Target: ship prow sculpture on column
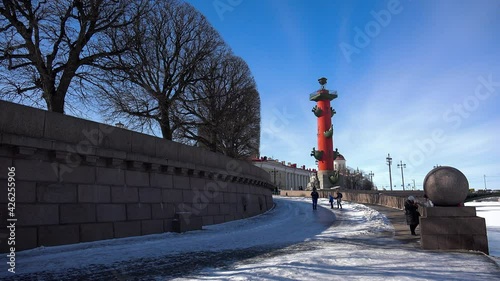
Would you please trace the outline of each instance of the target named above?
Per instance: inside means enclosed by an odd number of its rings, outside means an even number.
[[[318,163],[318,169],[317,176],[319,184],[319,189],[326,189],[339,184],[340,178],[339,172],[334,170],[334,160],[339,154],[337,150],[333,151],[333,137],[334,131],[332,123],[332,118],[336,111],[330,106],[330,102],[338,96],[336,91],[329,92],[325,87],[328,79],[324,78],[317,79],[321,86],[321,88],[310,95],[310,101],[315,101],[316,105],[312,109],[312,111],[317,118],[317,130],[318,144],[317,148],[313,147],[310,155],[314,157]]]
[[[424,180],[424,190],[430,200],[434,203],[434,207],[430,207],[426,208],[426,217],[420,217],[421,239],[421,248],[429,250],[470,250],[479,251],[489,255],[485,218],[477,217],[475,207],[467,207],[463,206],[469,190],[469,185],[467,179],[464,174],[454,167],[441,166],[430,171],[426,176]]]

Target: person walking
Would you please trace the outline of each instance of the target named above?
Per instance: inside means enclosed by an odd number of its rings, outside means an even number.
[[[312,200],[313,210],[316,210],[317,208],[317,204],[319,196],[318,191],[317,193],[316,188],[313,188],[313,191],[311,193]]]
[[[337,203],[337,208],[342,209],[342,203],[341,205],[343,195],[342,194],[339,190],[337,193],[336,199]]]
[[[419,220],[420,214],[418,210],[418,204],[416,201],[414,196],[409,196],[405,202],[404,205],[405,209],[405,213],[407,225],[411,226],[410,227],[411,235],[415,235],[416,236],[415,230],[419,223]]]

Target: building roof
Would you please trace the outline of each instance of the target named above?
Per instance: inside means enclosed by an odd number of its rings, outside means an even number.
[[[292,163],[283,161],[279,161],[278,159],[274,159],[269,157],[263,156],[264,157],[250,159],[252,162],[257,163],[257,162],[266,163],[272,165],[280,166],[297,169],[303,170],[311,172],[316,172],[316,169],[307,168],[303,165],[298,167],[296,163]]]
[[[345,161],[346,160],[342,154],[339,154],[335,160],[336,161],[344,160]]]

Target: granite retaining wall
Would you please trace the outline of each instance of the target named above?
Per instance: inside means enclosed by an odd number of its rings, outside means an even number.
[[[268,173],[248,162],[232,159],[220,154],[116,127],[11,103],[0,100],[0,252],[7,252],[12,245],[7,243],[10,233],[7,225],[15,223],[15,245],[16,251],[43,246],[49,246],[159,233],[172,231],[172,223],[177,213],[188,212],[201,218],[203,225],[215,224],[244,218],[263,213],[273,207],[271,180]],[[15,182],[15,190],[8,190],[9,180]],[[15,170],[9,174],[8,168]]]

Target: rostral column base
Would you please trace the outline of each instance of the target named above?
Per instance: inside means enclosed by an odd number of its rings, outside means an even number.
[[[325,171],[318,171],[317,174],[319,182],[319,188],[322,189],[329,189],[334,186],[336,185],[332,184],[328,178],[330,175],[334,175],[335,173],[335,171],[331,170],[327,170]]]

